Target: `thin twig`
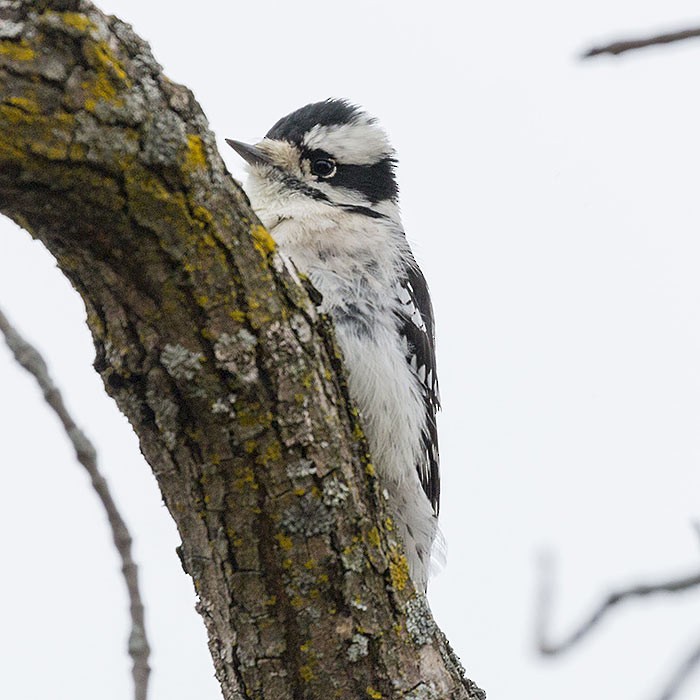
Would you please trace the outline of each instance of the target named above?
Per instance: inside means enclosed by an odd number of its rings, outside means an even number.
[[[543,650],[549,647],[547,640],[550,627],[554,584],[554,558],[551,552],[540,552],[537,564],[537,592],[535,604],[535,641],[537,649],[543,654],[548,654]]]
[[[697,37],[700,37],[700,27],[675,32],[662,34],[640,39],[626,40],[592,48],[583,54],[582,58],[589,58],[605,54],[618,55],[628,51],[634,50],[651,46],[671,43]]]
[[[551,558],[540,563],[539,586],[536,615],[536,627],[537,647],[542,655],[553,656],[566,652],[591,631],[612,608],[629,599],[664,593],[672,593],[688,589],[700,585],[700,571],[686,577],[653,584],[642,584],[618,591],[610,593],[593,612],[586,621],[567,637],[557,643],[551,642],[548,638],[549,621],[551,616],[553,579]]]
[[[89,474],[92,485],[105,509],[112,532],[114,542],[122,561],[122,570],[130,601],[131,629],[128,646],[128,650],[133,662],[134,700],[146,700],[150,668],[148,662],[150,651],[145,629],[143,605],[138,586],[138,570],[131,553],[132,539],[128,530],[109,491],[107,483],[98,468],[96,450],[84,433],[75,423],[66,408],[60,393],[50,377],[47,366],[40,353],[19,335],[0,309],[0,331],[18,363],[35,377],[43,393],[45,400],[58,416],[75,450],[77,458]]]
[[[676,696],[678,692],[694,670],[700,665],[700,643],[696,648],[692,651],[676,670],[658,700],[673,700]]]

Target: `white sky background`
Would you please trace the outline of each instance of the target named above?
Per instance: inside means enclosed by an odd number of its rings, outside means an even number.
[[[432,610],[473,678],[495,700],[653,700],[678,662],[700,639],[700,593],[628,605],[567,657],[546,663],[535,656],[532,643],[535,558],[545,545],[559,556],[558,632],[568,631],[610,588],[687,573],[697,567],[700,545],[689,523],[700,516],[700,238],[698,234],[699,42],[638,52],[620,59],[575,60],[593,42],[698,24],[697,4],[691,0],[555,2],[310,2],[156,2],[105,0],[99,6],[128,20],[148,40],[170,78],[191,86],[208,116],[233,173],[240,178],[239,162],[222,139],[260,137],[280,116],[310,101],[342,95],[364,105],[380,118],[399,150],[404,224],[432,290],[438,325],[438,358],[444,408],[440,424],[444,481],[442,524],[449,546],[448,568],[430,585]],[[125,594],[104,517],[65,438],[28,377],[12,363],[4,346],[0,350],[0,460],[4,482],[0,492],[0,697],[16,700],[120,700],[130,695]],[[154,653],[152,700],[203,700],[219,697],[192,588],[174,553],[177,536],[128,425],[101,389],[81,302],[40,244],[6,220],[0,220],[0,306],[41,349],[78,420],[98,446],[104,469],[135,535]],[[677,700],[698,700],[699,672]]]

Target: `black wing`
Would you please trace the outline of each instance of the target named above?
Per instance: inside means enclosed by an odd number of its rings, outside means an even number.
[[[408,348],[407,359],[418,376],[423,392],[426,417],[426,427],[421,437],[426,457],[416,466],[422,486],[433,507],[435,514],[439,512],[440,481],[439,474],[439,457],[436,415],[440,405],[436,367],[433,310],[425,278],[415,262],[411,261],[406,276],[401,282],[399,320],[400,331],[407,341]]]

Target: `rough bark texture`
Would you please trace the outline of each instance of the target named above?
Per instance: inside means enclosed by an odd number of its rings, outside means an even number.
[[[84,299],[97,353],[96,366],[108,391],[132,423],[182,537],[182,564],[193,579],[224,698],[300,699],[359,698],[454,699],[482,698],[484,693],[464,677],[459,663],[433,622],[423,596],[413,591],[404,557],[392,529],[356,415],[349,401],[330,326],[317,315],[304,289],[278,264],[271,238],[259,224],[240,189],[226,171],[204,116],[188,90],[165,79],[146,44],[125,24],[80,0],[0,1],[0,210],[43,242]]]

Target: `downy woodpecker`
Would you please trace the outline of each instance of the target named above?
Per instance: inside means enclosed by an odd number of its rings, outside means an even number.
[[[406,239],[399,212],[394,150],[375,120],[347,101],[332,99],[302,107],[279,120],[256,146],[227,139],[228,144],[248,163],[247,194],[256,213],[276,241],[281,251],[323,296],[319,309],[332,317],[348,373],[349,391],[360,412],[375,464],[404,544],[411,575],[418,590],[426,590],[432,548],[436,537],[440,487],[436,414],[439,404],[435,357],[433,312],[427,286]]]

